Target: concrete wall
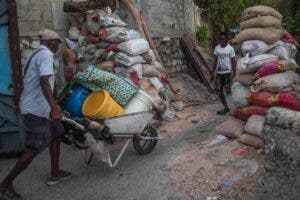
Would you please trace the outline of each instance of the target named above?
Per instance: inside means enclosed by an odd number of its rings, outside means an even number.
[[[194,5],[193,0],[150,0],[152,1],[134,0],[140,9],[146,21],[150,31],[152,35],[152,37],[157,38],[167,37],[176,38],[180,38],[186,34],[194,37],[195,29],[195,19],[194,21],[195,14],[194,10],[195,6]]]
[[[37,36],[39,31],[42,28],[48,28],[57,30],[59,32],[64,33],[67,29],[67,15],[63,11],[63,2],[66,2],[66,0],[16,0],[17,4],[19,24],[19,28],[20,36],[23,37],[33,36]]]
[[[148,26],[150,32],[156,43],[158,50],[163,58],[163,64],[172,72],[187,71],[187,62],[183,52],[179,43],[179,39],[185,35],[195,37],[195,31],[196,23],[199,23],[199,17],[195,6],[192,0],[134,0],[144,17]],[[67,14],[63,12],[63,2],[70,1],[72,0],[16,0],[17,4],[19,20],[19,30],[21,38],[22,61],[24,63],[33,50],[38,46],[38,33],[43,27],[57,30],[62,36],[66,36],[69,26]]]

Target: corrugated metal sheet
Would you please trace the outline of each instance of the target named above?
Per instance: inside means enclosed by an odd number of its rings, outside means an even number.
[[[17,111],[18,100],[20,96],[22,83],[22,67],[20,63],[18,37],[17,22],[16,5],[14,0],[8,0],[8,5],[5,5],[9,7],[8,16],[8,23],[0,25],[0,58],[1,62],[0,69],[0,128],[0,154],[14,152],[18,152],[23,149],[24,139],[24,130],[22,125],[22,121]],[[1,7],[1,11],[4,11],[8,9],[3,8],[4,4],[2,4]],[[12,84],[14,89],[12,91]],[[0,15],[3,16],[3,13]]]
[[[8,93],[8,90],[11,85],[12,87],[12,74],[10,56],[9,50],[8,35],[8,26],[6,25],[0,25],[0,58],[1,62],[0,69],[0,93]]]

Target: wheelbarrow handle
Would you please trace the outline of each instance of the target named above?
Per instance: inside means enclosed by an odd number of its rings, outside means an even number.
[[[84,131],[86,128],[82,125],[75,121],[69,118],[65,117],[63,117],[62,120],[64,122],[71,124],[75,126],[81,130]]]

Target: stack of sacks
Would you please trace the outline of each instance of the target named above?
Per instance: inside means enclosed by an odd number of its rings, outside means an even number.
[[[282,23],[281,25],[282,16],[279,12],[272,8],[265,6],[254,6],[247,9],[243,12],[240,25],[241,31],[233,40],[234,43],[241,44],[245,41],[252,40],[258,40],[266,42],[268,44],[272,44],[278,41],[283,36]]]
[[[299,76],[294,72],[298,66],[292,57],[292,48],[296,42],[291,42],[284,39],[284,34],[281,30],[281,22],[282,16],[275,10],[271,8],[263,6],[256,6],[245,10],[242,17],[241,27],[242,31],[234,40],[241,44],[242,52],[246,55],[237,61],[237,76],[233,79],[232,94],[233,103],[236,108],[231,111],[231,115],[247,124],[240,123],[240,127],[244,124],[244,133],[238,136],[240,142],[246,144],[259,148],[263,147],[262,130],[268,109],[274,105],[281,106],[296,110],[300,110],[300,100],[295,93],[297,84],[299,81]]]
[[[147,88],[143,88],[143,81],[148,78],[154,83],[159,84],[161,88],[164,88],[163,80],[164,69],[157,60],[155,55],[150,48],[148,43],[145,39],[141,38],[141,34],[136,30],[127,28],[127,24],[111,11],[110,7],[105,7],[107,8],[90,10],[84,13],[71,13],[69,18],[70,20],[70,26],[68,38],[66,38],[67,47],[64,51],[65,71],[65,77],[67,81],[72,81],[93,91],[101,89],[106,90],[115,101],[124,108],[128,105],[131,99],[137,94],[139,89],[143,89],[147,93],[153,98],[154,106],[161,111],[161,105],[167,104],[159,97],[157,88],[155,88],[156,92],[153,97],[153,92],[147,91]]]

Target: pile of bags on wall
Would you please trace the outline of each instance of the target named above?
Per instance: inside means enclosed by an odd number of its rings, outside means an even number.
[[[68,35],[66,39],[67,47],[64,51],[63,55],[65,64],[65,79],[72,83],[64,91],[63,105],[65,103],[66,97],[70,97],[74,87],[82,87],[91,93],[98,90],[107,91],[111,98],[126,111],[122,113],[128,113],[127,107],[131,101],[136,102],[137,98],[144,102],[146,98],[151,110],[152,107],[161,113],[165,111],[168,104],[165,100],[166,86],[168,83],[168,77],[166,71],[157,60],[153,50],[150,49],[148,41],[143,38],[139,32],[134,29],[130,29],[126,23],[108,7],[107,8],[90,10],[84,13],[71,13],[69,17],[70,21],[70,27]],[[68,111],[71,106],[62,106]],[[131,108],[129,113],[135,112]],[[137,108],[137,112],[142,110]],[[77,113],[74,117],[78,117]]]
[[[296,45],[300,44],[288,33],[283,31],[281,25],[282,16],[279,12],[271,8],[263,6],[255,6],[245,10],[242,16],[242,21],[240,25],[242,31],[237,36],[235,39],[241,46],[242,51],[245,56],[241,58],[237,61],[237,76],[234,78],[232,88],[232,98],[233,104],[236,108],[231,111],[231,115],[237,118],[228,121],[216,128],[217,132],[222,133],[232,138],[239,138],[238,141],[259,148],[263,147],[262,132],[265,121],[265,117],[269,109],[274,106],[284,107],[296,111],[300,111],[300,98],[299,91],[300,77],[295,72],[298,66],[294,60]]]

